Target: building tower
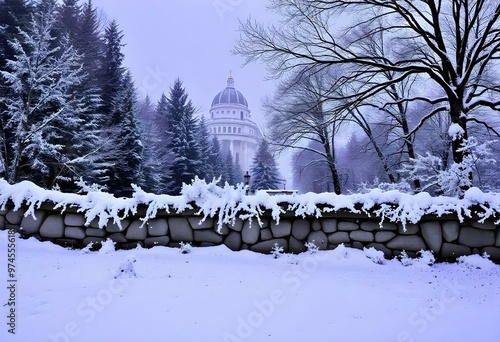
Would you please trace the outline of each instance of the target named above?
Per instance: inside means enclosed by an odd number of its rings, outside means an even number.
[[[234,159],[240,163],[243,172],[250,170],[255,152],[262,137],[262,133],[256,123],[252,121],[247,101],[241,92],[235,89],[233,77],[230,75],[227,81],[227,87],[216,95],[213,100],[211,106],[209,116],[206,121],[208,130],[212,136],[216,136],[220,142],[222,151],[226,151],[230,149]]]

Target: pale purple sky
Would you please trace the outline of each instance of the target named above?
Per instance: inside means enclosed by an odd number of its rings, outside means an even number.
[[[213,97],[225,87],[230,70],[234,78],[236,87],[247,99],[254,120],[264,126],[265,121],[261,112],[261,98],[275,90],[272,81],[265,81],[265,66],[255,63],[242,67],[243,58],[230,53],[239,35],[238,28],[238,19],[245,20],[250,16],[261,21],[268,21],[274,16],[266,10],[267,0],[93,0],[94,4],[105,12],[109,20],[116,19],[124,34],[125,65],[131,70],[141,95],[148,93],[155,102],[163,91],[167,94],[175,78],[180,77],[196,107],[200,109],[200,114],[207,114]]]

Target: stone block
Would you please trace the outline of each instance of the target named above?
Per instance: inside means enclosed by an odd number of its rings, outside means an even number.
[[[214,226],[214,222],[213,218],[208,217],[202,222],[203,217],[202,216],[199,216],[195,217],[189,217],[188,219],[191,226],[193,230],[201,229],[205,229],[212,228],[212,230]]]
[[[328,245],[328,238],[326,234],[322,231],[314,231],[309,234],[309,235],[307,239],[308,242],[312,242],[317,246],[319,250],[326,250]]]
[[[289,221],[284,220],[280,220],[279,224],[277,224],[274,220],[271,224],[271,230],[275,238],[285,237],[289,237],[291,233],[292,227],[292,223]]]
[[[353,248],[362,250],[364,247],[363,243],[362,243],[358,241],[355,241],[351,243],[351,247]]]
[[[147,224],[142,221],[138,219],[136,219],[131,223],[127,229],[125,236],[127,240],[142,240],[146,239],[148,231],[147,226]]]
[[[386,244],[388,248],[393,250],[395,249],[399,250],[412,251],[416,252],[422,250],[426,250],[426,246],[422,238],[418,236],[414,235],[404,236],[397,236]]]
[[[313,220],[310,225],[311,225],[312,230],[314,231],[318,231],[322,230],[321,222],[318,220]],[[293,232],[293,227],[292,230]]]
[[[156,218],[158,219],[154,219],[148,220],[147,225],[147,233],[151,236],[167,236],[168,230],[168,223],[167,219],[163,218]]]
[[[48,238],[60,238],[64,236],[64,232],[65,228],[63,217],[59,215],[49,215],[44,221],[41,226],[39,231],[41,236]]]
[[[88,225],[89,226],[93,228],[100,228],[99,225],[100,218],[98,217],[94,217],[96,218],[92,219]],[[104,221],[106,222],[104,226],[105,228],[108,224],[112,225],[116,225],[113,222],[113,220],[108,219]]]
[[[470,247],[480,247],[493,246],[495,243],[495,233],[490,230],[486,230],[469,227],[462,227],[460,231],[459,238],[458,240],[459,244],[464,245]]]
[[[82,240],[86,238],[86,231],[84,228],[78,227],[66,227],[64,232],[64,236],[68,238],[70,238]]]
[[[373,231],[380,230],[380,222],[378,221],[362,221],[360,224],[360,228],[363,230],[371,232]]]
[[[496,263],[500,263],[500,248],[498,247],[485,247],[481,249],[481,254],[487,253],[490,257],[489,259]]]
[[[215,224],[213,229],[219,234],[225,236],[227,236],[230,232],[230,231],[229,227],[225,224],[224,224],[219,227],[218,224]]]
[[[105,229],[93,228],[87,228],[85,232],[87,236],[91,236],[102,237],[106,236],[107,233]]]
[[[260,236],[260,228],[256,222],[252,222],[252,225],[248,220],[244,222],[241,232],[242,241],[247,244],[255,244],[258,240]],[[272,228],[272,223],[271,226]]]
[[[299,240],[304,240],[309,234],[311,230],[310,223],[309,221],[303,219],[299,219],[294,221],[293,220],[291,233],[293,237]]]
[[[434,221],[432,222],[424,222],[420,224],[420,230],[421,228],[423,238],[430,250],[432,250],[436,254],[438,254],[441,248],[442,242],[442,233],[441,226],[439,222]]]
[[[6,228],[6,220],[4,215],[0,215],[0,230],[5,230]]]
[[[398,231],[399,234],[402,235],[413,235],[418,233],[419,231],[420,230],[418,225],[413,223],[409,223],[409,222],[404,226],[404,228],[402,223],[397,223]]]
[[[396,233],[391,231],[379,231],[375,233],[375,241],[379,243],[390,241],[392,239],[396,236]]]
[[[497,227],[494,222],[495,221],[485,221],[484,223],[480,223],[476,221],[470,221],[468,224],[473,227],[475,228],[489,230],[495,230]]]
[[[122,232],[126,230],[130,224],[132,222],[128,219],[124,219],[120,221],[120,227],[118,224],[111,220],[106,224],[105,228],[107,232],[112,233]],[[92,223],[94,220],[90,224],[91,227],[98,228],[98,226],[94,226]]]
[[[360,228],[358,224],[358,223],[353,222],[349,221],[339,221],[337,224],[337,226],[338,230],[343,231],[352,231],[357,230]]]
[[[222,235],[217,234],[213,229],[194,230],[194,241],[201,243],[204,242],[208,242],[216,244],[221,244],[223,240],[224,239]]]
[[[113,233],[108,236],[107,235],[107,239],[109,239],[115,242],[116,243],[120,244],[128,242],[128,241],[123,233]]]
[[[500,247],[500,228],[496,233],[496,241],[495,246]]]
[[[282,238],[277,238],[279,239],[274,239],[258,243],[250,247],[250,250],[261,253],[267,254],[271,253],[274,248],[276,242],[279,246],[283,247],[284,253],[288,252],[288,241]]]
[[[347,232],[334,232],[328,236],[328,239],[329,243],[337,245],[337,244],[346,243],[350,242],[349,233]]]
[[[398,224],[394,222],[392,222],[384,221],[379,229],[381,230],[385,230],[396,231],[398,230]]]
[[[266,228],[264,229],[260,229],[260,240],[262,241],[269,240],[273,238],[272,231],[270,229]]]
[[[31,215],[22,218],[22,220],[20,226],[24,234],[34,234],[38,233],[41,226],[46,217],[47,216],[45,211],[41,210],[35,210],[34,213],[35,218]]]
[[[193,235],[193,231],[187,219],[182,217],[172,217],[168,219],[168,224],[170,232],[171,237],[171,241],[176,242],[192,242],[194,237]]]
[[[392,256],[393,255],[391,250],[387,248],[384,244],[375,242],[367,245],[366,248],[371,248],[371,247],[375,248],[375,249],[383,252],[386,259],[390,259]]]
[[[305,245],[304,241],[299,240],[291,236],[289,239],[289,252],[297,254],[307,251],[307,247]]]
[[[75,213],[66,213],[64,217],[64,223],[66,226],[79,227],[84,227],[86,220],[84,215],[83,214]]]
[[[327,233],[327,234],[336,232],[337,230],[337,219],[333,219],[327,218],[329,219],[323,219],[321,222],[323,232]]]
[[[22,207],[15,211],[13,210],[15,209],[10,209],[6,216],[5,216],[8,223],[15,225],[20,225],[23,219],[26,209]]]
[[[170,238],[167,236],[158,236],[154,237],[149,237],[144,240],[144,246],[148,248],[154,247],[157,246],[163,246],[167,247],[170,242]]]
[[[448,243],[444,242],[442,246],[440,254],[441,258],[442,258],[448,261],[455,261],[458,257],[471,254],[471,248],[470,248],[466,246],[456,244]]]
[[[231,231],[224,240],[224,245],[225,245],[230,249],[234,251],[236,251],[240,250],[242,243],[241,233],[240,233],[236,231]]]
[[[459,234],[459,222],[455,221],[446,221],[442,223],[442,233],[444,240],[448,242],[452,242],[456,240],[458,238]]]
[[[374,236],[372,232],[360,230],[355,230],[357,231],[351,231],[350,234],[350,239],[354,241],[363,242],[373,242],[374,240]]]
[[[240,232],[242,231],[244,221],[242,219],[238,218],[236,218],[234,224],[230,224],[229,223],[228,228],[235,231]]]

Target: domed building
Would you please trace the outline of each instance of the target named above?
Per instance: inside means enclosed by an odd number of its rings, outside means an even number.
[[[262,137],[262,133],[256,123],[252,121],[247,101],[243,94],[234,87],[234,79],[229,75],[226,88],[218,93],[214,98],[211,105],[209,116],[206,121],[208,129],[211,135],[215,135],[221,143],[221,147],[223,151],[230,149],[234,159],[239,162],[244,173],[250,170],[255,152]]]

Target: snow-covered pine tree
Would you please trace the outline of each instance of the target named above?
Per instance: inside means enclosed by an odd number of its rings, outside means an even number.
[[[102,98],[102,103],[101,112],[105,115],[108,126],[114,126],[120,122],[120,112],[116,109],[121,105],[115,101],[117,101],[119,92],[120,92],[125,71],[123,64],[124,55],[121,49],[123,45],[122,43],[123,33],[119,28],[115,19],[106,27],[104,36],[105,46],[105,50],[102,63],[103,79],[101,98]]]
[[[115,134],[115,140],[112,148],[118,153],[114,154],[119,156],[114,162],[111,172],[111,176],[108,183],[108,189],[117,196],[130,196],[133,190],[130,184],[138,184],[140,179],[140,175],[142,159],[143,146],[141,142],[136,120],[137,106],[137,94],[130,72],[127,71],[123,77],[121,89],[114,100],[116,108],[112,115],[116,123],[111,129]]]
[[[81,117],[87,96],[75,91],[82,80],[81,64],[77,53],[68,43],[67,39],[62,40],[62,46],[52,47],[55,38],[52,34],[56,18],[56,9],[47,5],[45,11],[34,14],[30,25],[26,31],[20,29],[19,38],[12,39],[11,46],[15,53],[13,59],[7,61],[7,69],[0,72],[4,81],[10,88],[8,95],[4,95],[0,102],[5,103],[7,110],[2,111],[2,127],[14,133],[10,136],[4,135],[2,145],[2,161],[4,177],[11,183],[26,179],[32,180],[42,186],[51,187],[58,182],[81,172],[81,166],[87,162],[79,149],[89,141],[81,130],[83,122]]]
[[[156,114],[153,104],[152,104],[149,96],[147,96],[139,105],[137,118],[140,135],[144,147],[143,149],[141,171],[139,185],[143,190],[147,192],[159,194],[162,181],[162,173],[166,170],[162,170],[162,159],[159,155],[159,149],[158,149],[160,141],[158,137],[155,118]]]
[[[221,148],[220,142],[216,136],[213,136],[210,146],[209,157],[209,161],[208,161],[211,166],[212,170],[212,178],[217,178],[221,177],[221,182],[224,172],[224,161],[222,157]]]
[[[231,185],[235,185],[236,183],[236,177],[234,161],[233,156],[229,148],[224,152],[223,158],[224,162],[224,171],[222,181],[227,183]]]
[[[168,110],[171,120],[171,129],[169,133],[171,138],[170,148],[174,156],[172,168],[170,194],[179,194],[182,187],[183,183],[190,184],[194,178],[199,173],[200,167],[200,148],[195,138],[196,130],[196,122],[193,116],[195,111],[191,101],[188,98],[188,94],[182,85],[182,81],[178,78],[170,89],[168,101]]]
[[[279,186],[279,182],[280,176],[276,161],[270,151],[268,143],[265,139],[262,139],[253,160],[253,164],[251,170],[251,191],[277,189]]]
[[[213,179],[214,175],[213,165],[210,162],[210,155],[212,147],[211,144],[212,144],[209,131],[206,125],[205,117],[203,115],[198,122],[197,127],[196,139],[198,144],[200,147],[200,167],[198,177],[205,180],[210,181]]]

